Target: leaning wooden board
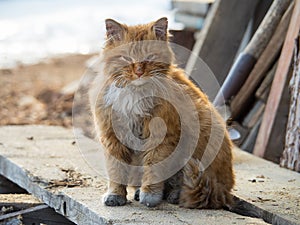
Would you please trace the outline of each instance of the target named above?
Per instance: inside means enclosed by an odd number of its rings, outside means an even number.
[[[264,113],[261,126],[259,130],[258,136],[253,152],[256,156],[264,157],[267,146],[270,139],[271,134],[273,126],[275,122],[276,117],[281,98],[288,75],[292,59],[295,39],[298,37],[300,28],[300,0],[296,0],[288,30],[278,63],[273,82],[271,88]]]
[[[212,8],[206,17],[204,26],[199,35],[193,49],[193,53],[201,58],[211,69],[220,85],[223,83],[235,57],[239,47],[239,45],[243,38],[244,33],[251,18],[258,2],[257,0],[253,0],[249,1],[245,0],[216,0],[212,6]],[[186,73],[192,73],[197,59],[192,54],[186,68]]]
[[[247,79],[241,88],[238,93],[234,98],[231,103],[231,115],[233,119],[239,116],[251,101],[250,100],[255,90],[261,81],[267,74],[268,70],[276,58],[281,49],[287,30],[292,12],[293,8],[293,4],[291,4],[283,16],[274,33],[272,37],[253,68]]]
[[[261,219],[249,218],[221,210],[195,210],[185,209],[164,203],[157,208],[151,209],[134,202],[123,207],[105,207],[101,201],[102,196],[105,191],[106,181],[98,175],[88,166],[74,143],[73,131],[59,127],[43,126],[9,126],[0,128],[0,174],[16,183],[61,214],[77,224],[205,224],[266,224]],[[264,212],[263,217],[274,224],[297,224],[300,220],[299,204],[300,188],[300,174],[281,168],[274,164],[237,150],[235,154],[236,162],[235,166],[237,181],[234,193],[240,197]]]

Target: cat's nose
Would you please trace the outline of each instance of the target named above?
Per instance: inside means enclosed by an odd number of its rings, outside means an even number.
[[[139,77],[140,77],[144,74],[144,70],[142,66],[140,65],[136,65],[135,70],[134,68],[134,73]]]

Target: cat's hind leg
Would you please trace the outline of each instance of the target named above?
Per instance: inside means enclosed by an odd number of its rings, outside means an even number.
[[[203,171],[200,160],[192,158],[184,168],[183,171],[183,184],[180,196],[179,204],[183,207],[188,208],[209,208],[216,209],[226,207],[230,205],[232,201],[232,195],[230,194],[230,190],[226,190],[226,185],[219,183],[217,178],[215,174],[208,167]]]
[[[163,197],[168,203],[173,204],[177,204],[179,203],[179,199],[182,186],[183,174],[183,173],[184,172],[180,171],[165,181],[164,191],[164,195]]]

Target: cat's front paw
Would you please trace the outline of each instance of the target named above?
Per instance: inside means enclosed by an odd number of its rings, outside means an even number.
[[[140,191],[139,198],[139,202],[142,204],[146,205],[148,207],[154,207],[158,205],[159,205],[162,200],[162,195],[163,197],[162,193],[149,193]]]
[[[168,203],[173,204],[179,204],[180,193],[180,189],[174,189],[176,190],[172,190],[168,195],[166,199]]]
[[[120,195],[108,194],[104,197],[104,204],[107,206],[121,206],[125,205],[127,201],[126,197]]]

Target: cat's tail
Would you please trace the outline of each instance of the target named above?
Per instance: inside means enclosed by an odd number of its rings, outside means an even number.
[[[183,207],[188,208],[198,208],[223,209],[245,216],[256,217],[260,218],[260,214],[256,207],[245,201],[231,194],[230,191],[231,188],[226,187],[226,185],[219,183],[213,173],[211,175],[207,169],[204,173],[201,167],[201,163],[199,159],[192,158],[183,169],[183,182],[181,191],[180,196],[179,204]]]
[[[227,206],[223,208],[231,212],[241,215],[245,216],[258,218],[262,218],[262,210],[257,207],[254,205],[250,204],[250,203],[243,200],[238,197],[233,195],[232,197],[233,201],[231,205],[232,206],[227,207]]]

